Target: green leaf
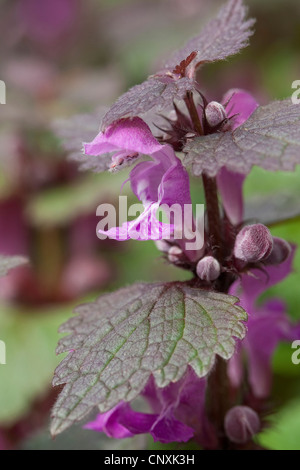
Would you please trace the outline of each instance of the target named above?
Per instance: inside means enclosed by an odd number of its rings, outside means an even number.
[[[28,259],[22,256],[6,256],[0,255],[0,277],[2,277],[6,275],[10,270],[17,267],[28,263]]]
[[[230,358],[234,351],[235,342],[234,337],[242,339],[245,335],[246,330],[243,322],[248,318],[242,308],[235,305],[238,299],[228,295],[197,289],[182,283],[157,284],[137,284],[103,296],[93,303],[82,305],[76,309],[78,315],[70,320],[61,328],[61,332],[71,333],[60,341],[57,353],[69,351],[68,355],[56,369],[54,385],[66,384],[53,410],[51,433],[56,435],[83,418],[97,405],[102,413],[107,411],[123,400],[131,401],[142,391],[152,374],[158,386],[163,387],[180,379],[190,365],[200,378],[205,376],[213,366],[216,354],[226,359]]]

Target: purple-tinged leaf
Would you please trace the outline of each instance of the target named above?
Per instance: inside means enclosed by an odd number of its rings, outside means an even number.
[[[245,174],[249,173],[252,167],[256,165],[270,171],[293,171],[296,165],[300,163],[300,106],[293,104],[291,99],[277,101],[265,106],[259,107],[245,123],[232,132],[222,132],[202,137],[198,137],[188,142],[184,149],[186,154],[184,164],[192,169],[193,175],[198,176],[204,173],[214,177],[223,166],[234,172]]]
[[[111,154],[102,154],[100,157],[85,155],[83,151],[83,142],[91,141],[99,131],[101,120],[104,114],[105,110],[99,110],[101,111],[91,114],[87,114],[77,115],[68,119],[61,119],[57,120],[53,123],[52,128],[61,141],[63,147],[67,152],[69,160],[79,163],[79,169],[83,171],[90,170],[98,173],[105,171],[109,168],[111,161]]]
[[[176,80],[170,77],[161,75],[163,76],[152,77],[140,84],[133,87],[119,98],[103,118],[102,127],[103,130],[115,121],[127,117],[140,116],[154,108],[158,111],[164,109],[171,109],[173,101],[183,99],[188,90],[193,90],[195,86],[193,81],[185,77]]]
[[[199,35],[188,41],[186,45],[181,49],[175,52],[166,63],[165,68],[172,71],[189,56],[192,52],[196,52],[196,54],[188,66],[190,68],[196,69],[198,64],[223,60],[228,57],[235,54],[248,45],[248,40],[253,32],[251,29],[255,22],[253,19],[246,20],[247,13],[247,9],[244,5],[242,0],[230,0],[227,4],[222,7],[217,16],[206,25]]]
[[[213,366],[216,354],[228,360],[234,352],[235,338],[244,338],[246,330],[243,322],[247,317],[245,311],[235,303],[239,300],[229,295],[192,288],[183,283],[157,284],[138,284],[101,297],[96,302],[80,306],[76,310],[78,315],[67,322],[60,330],[71,334],[60,341],[57,352],[70,352],[55,371],[54,385],[66,384],[53,410],[51,431],[53,435],[60,433],[74,423],[81,420],[97,405],[102,413],[107,411],[122,401],[131,401],[143,390],[152,374],[159,388],[181,379],[190,364],[200,378],[205,376]]]
[[[245,20],[247,12],[242,0],[230,0],[220,11],[216,19],[209,22],[200,35],[189,41],[184,48],[174,53],[161,72],[142,83],[133,87],[119,98],[104,117],[102,125],[103,130],[115,121],[124,117],[140,116],[154,108],[159,111],[164,108],[170,109],[174,100],[184,99],[187,91],[195,89],[194,77],[197,66],[203,63],[221,60],[236,53],[248,44],[248,39],[252,33],[251,29],[255,20]]]
[[[22,256],[8,256],[0,255],[0,277],[2,277],[6,275],[10,270],[16,268],[16,267],[24,265],[28,263],[28,259]]]
[[[247,200],[247,204],[245,208],[245,220],[253,222],[259,222],[271,227],[283,224],[289,221],[292,221],[300,219],[300,208],[298,198],[295,197],[295,194],[288,194],[285,192],[279,192],[275,193],[272,193],[262,197],[262,195],[254,196]]]

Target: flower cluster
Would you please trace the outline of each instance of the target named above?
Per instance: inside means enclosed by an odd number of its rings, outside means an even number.
[[[231,224],[231,244],[222,262],[216,258],[208,235],[199,259],[189,261],[189,253],[184,253],[182,245],[178,247],[176,239],[165,244],[156,244],[164,251],[168,250],[168,259],[176,265],[189,263],[189,267],[204,284],[214,285],[221,275],[230,275],[230,279],[236,279],[230,286],[229,293],[239,296],[241,304],[249,314],[248,333],[245,340],[238,343],[236,352],[228,364],[228,375],[232,389],[241,387],[244,378],[243,359],[244,351],[248,357],[249,385],[253,394],[260,399],[270,395],[272,373],[271,366],[272,355],[280,341],[296,339],[300,328],[293,325],[286,314],[286,308],[282,301],[275,299],[258,308],[257,303],[258,297],[268,288],[284,279],[292,270],[294,250],[286,241],[272,236],[268,228],[264,224],[243,225],[243,202],[242,187],[245,176],[231,171],[224,166],[217,176],[217,185],[224,208],[224,220]],[[100,132],[93,142],[85,145],[85,154],[96,156],[109,150],[113,152],[111,168],[115,169],[140,158],[145,154],[151,156],[152,161],[138,163],[129,176],[132,189],[144,205],[145,211],[135,224],[141,224],[141,239],[150,239],[148,208],[152,206],[156,208],[162,203],[182,205],[191,201],[188,175],[180,160],[176,156],[174,150],[182,146],[184,138],[189,139],[193,128],[193,122],[175,107],[177,113],[176,120],[167,119],[171,129],[164,129],[164,140],[172,140],[171,144],[161,144],[155,139],[146,123],[139,118],[121,120],[107,129],[105,133]],[[142,433],[150,433],[155,441],[165,442],[185,442],[194,437],[204,448],[215,448],[216,437],[205,410],[205,395],[207,380],[198,378],[193,371],[189,371],[182,380],[163,389],[159,389],[151,380],[142,394],[149,404],[153,413],[149,414],[135,411],[124,401],[106,413],[98,415],[96,420],[86,425],[87,429],[104,432],[110,437],[123,438]],[[250,94],[243,90],[230,90],[220,102],[208,102],[203,97],[203,103],[198,108],[198,116],[205,133],[226,132],[243,124],[259,105]],[[107,233],[111,237],[117,239],[122,226]],[[244,440],[240,435],[240,443],[246,442],[253,436],[246,433]],[[158,224],[163,238],[163,227]],[[253,435],[261,428],[259,423]]]
[[[155,441],[166,443],[194,440],[205,449],[224,448],[247,445],[263,425],[263,403],[270,395],[272,379],[271,366],[272,355],[280,341],[292,341],[299,333],[299,326],[292,325],[282,301],[275,298],[259,306],[258,299],[265,290],[284,279],[291,272],[295,248],[286,241],[273,236],[267,226],[260,223],[246,223],[244,215],[243,184],[247,174],[254,164],[274,169],[288,169],[295,156],[295,132],[291,140],[283,120],[285,115],[289,115],[289,125],[299,129],[299,112],[283,101],[262,108],[250,93],[241,89],[231,89],[218,101],[207,100],[195,78],[196,70],[206,62],[224,59],[246,45],[251,32],[252,20],[245,20],[246,11],[241,0],[230,0],[216,19],[207,26],[199,37],[193,39],[169,60],[164,69],[123,95],[103,118],[101,130],[92,142],[84,144],[85,158],[105,162],[110,155],[110,172],[134,165],[128,176],[132,191],[143,204],[144,210],[137,219],[104,232],[111,238],[121,240],[132,238],[132,233],[139,233],[138,240],[154,240],[169,262],[191,272],[192,278],[188,286],[198,290],[204,300],[209,294],[220,293],[225,303],[237,295],[240,309],[248,314],[246,338],[236,342],[230,337],[230,345],[235,344],[235,354],[222,352],[222,340],[225,327],[222,317],[214,328],[219,347],[215,353],[229,361],[214,357],[215,367],[205,369],[199,358],[196,368],[194,359],[201,355],[193,344],[193,333],[188,342],[192,352],[180,375],[172,371],[165,387],[154,375],[143,385],[141,395],[148,404],[148,412],[136,411],[129,397],[133,387],[127,380],[122,397],[114,407],[100,406],[102,413],[86,427],[116,438],[131,437],[136,434],[150,433]],[[192,220],[189,230],[204,233],[204,242],[201,249],[189,251],[178,233],[183,231],[184,220],[170,217],[169,225],[156,220],[157,210],[163,206],[183,208],[191,203],[190,178],[185,166],[190,166],[195,176],[201,176],[205,195],[206,215],[203,221]],[[88,335],[85,343],[80,334],[91,330],[79,330],[70,324],[75,333],[73,343],[67,341],[63,346],[75,343],[79,349],[78,356],[90,372],[90,363],[94,368],[94,355],[90,362],[85,362],[88,347],[99,343]],[[78,368],[71,356],[58,370],[56,383],[72,382],[71,367],[76,377],[82,372],[81,363]],[[170,321],[172,337],[178,317],[167,318],[167,304],[152,307],[155,325]],[[56,411],[56,420],[60,423],[62,414],[66,412],[66,420],[70,423],[70,409],[64,410],[70,386],[65,389]],[[200,321],[198,298],[187,305]],[[284,147],[271,126],[280,126],[280,137],[286,135]],[[204,338],[200,350],[211,348],[213,340]],[[95,394],[89,387],[85,395],[95,404]],[[154,342],[153,349],[157,349],[158,365],[163,350]],[[155,138],[150,127],[153,123],[160,133]],[[215,313],[219,306],[210,300],[210,306]],[[173,364],[175,370],[183,365],[178,359]],[[144,358],[148,368],[153,356]],[[117,339],[124,334],[115,327]],[[163,373],[151,364],[151,371]],[[141,360],[140,377],[145,373]],[[109,317],[109,326],[114,325],[114,318]],[[122,370],[119,382],[123,385],[124,378]],[[76,383],[82,389],[84,378]],[[276,110],[282,111],[279,117],[273,115]],[[193,316],[193,327],[197,330],[198,326]],[[206,315],[205,309],[200,307],[201,315]],[[270,138],[274,139],[269,153]],[[75,418],[82,416],[81,408]],[[103,391],[103,383],[96,389]],[[107,382],[112,377],[106,372]],[[269,154],[269,160],[260,157]],[[188,156],[182,161],[181,153]],[[86,318],[85,311],[79,321]],[[150,328],[152,318],[148,312]],[[118,349],[117,359],[122,360]],[[109,370],[114,377],[116,370]],[[172,236],[167,239],[171,227]],[[139,347],[134,341],[131,347]]]

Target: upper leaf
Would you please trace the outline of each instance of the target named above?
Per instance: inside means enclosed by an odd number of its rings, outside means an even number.
[[[97,405],[102,413],[110,409],[122,400],[131,401],[141,392],[152,374],[158,386],[163,387],[180,379],[190,364],[199,377],[206,375],[213,365],[216,354],[228,360],[234,352],[235,338],[244,338],[246,329],[243,323],[247,317],[243,309],[235,305],[238,299],[228,295],[198,289],[180,283],[168,284],[138,284],[101,297],[95,302],[77,307],[78,316],[71,319],[60,330],[71,334],[60,341],[57,352],[70,352],[55,372],[54,385],[66,384],[53,410],[52,434],[57,434],[81,419]]]
[[[194,82],[186,77],[176,80],[175,80],[170,77],[156,76],[158,77],[151,77],[142,83],[135,86],[130,89],[118,99],[105,115],[103,119],[102,126],[103,130],[115,121],[122,118],[142,115],[154,108],[158,111],[164,108],[166,109],[171,108],[172,104],[175,99],[183,99],[187,91],[195,88]]]
[[[158,110],[171,108],[173,101],[183,99],[187,91],[195,89],[194,77],[197,66],[202,63],[225,59],[227,57],[236,53],[248,44],[248,39],[252,33],[251,29],[255,20],[245,20],[247,12],[242,0],[230,0],[220,11],[217,17],[206,25],[200,35],[190,40],[186,46],[173,54],[165,65],[164,70],[140,84],[135,86],[120,97],[103,118],[102,131],[115,121],[124,117],[140,116],[154,108]]]
[[[28,263],[28,259],[22,256],[8,256],[0,255],[0,277],[2,277],[6,275],[10,270],[17,267]]]
[[[86,114],[73,116],[73,118],[56,120],[52,126],[55,133],[60,139],[65,150],[67,151],[69,160],[79,163],[79,169],[83,171],[86,170],[90,170],[99,173],[107,170],[111,162],[111,156],[109,153],[98,156],[100,157],[85,155],[83,151],[83,142],[88,142],[94,139],[95,135],[99,132],[100,123],[105,111],[101,109],[100,111],[92,114]]]
[[[252,27],[256,21],[252,19],[246,20],[247,13],[247,9],[243,4],[243,0],[231,0],[221,8],[217,16],[206,25],[199,35],[188,41],[186,45],[181,49],[175,52],[166,63],[166,68],[172,70],[189,56],[193,51],[197,52],[190,66],[195,69],[199,63],[218,61],[226,58],[237,53],[243,48],[247,46],[249,37],[253,34]]]
[[[293,171],[296,164],[300,164],[300,106],[293,104],[291,99],[281,101],[277,101],[265,106],[259,107],[245,123],[232,132],[222,132],[202,137],[198,137],[188,142],[184,149],[186,154],[184,163],[191,168],[194,175],[198,176],[204,172],[210,176],[215,176],[224,165],[229,170],[245,174],[249,173],[254,164],[270,171]]]

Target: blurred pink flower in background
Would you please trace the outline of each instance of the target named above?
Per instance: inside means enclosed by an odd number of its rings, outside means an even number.
[[[16,6],[16,17],[24,33],[29,37],[35,41],[44,43],[50,45],[60,40],[65,36],[69,34],[79,20],[80,16],[80,0],[51,0],[51,2],[36,0],[21,0]]]

